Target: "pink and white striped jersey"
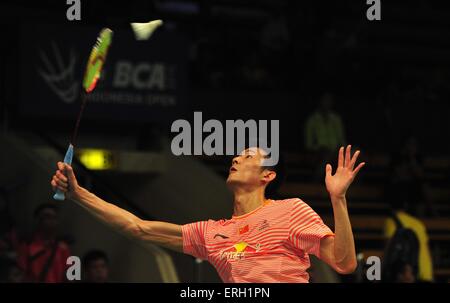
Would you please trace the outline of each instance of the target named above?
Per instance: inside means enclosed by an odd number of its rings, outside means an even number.
[[[310,280],[307,270],[310,266],[309,254],[313,254],[320,258],[320,240],[326,236],[334,236],[333,232],[325,225],[320,217],[313,209],[299,198],[281,200],[270,200],[262,206],[249,213],[242,216],[233,216],[229,219],[203,221],[182,225],[183,249],[184,253],[208,261],[215,267],[223,282],[252,282],[256,283],[277,282],[301,282],[306,283]]]

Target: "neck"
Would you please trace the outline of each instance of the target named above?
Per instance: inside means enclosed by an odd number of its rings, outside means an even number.
[[[264,194],[264,188],[259,188],[252,191],[243,191],[239,190],[234,192],[234,205],[233,216],[239,216],[244,215],[262,206],[266,200]]]

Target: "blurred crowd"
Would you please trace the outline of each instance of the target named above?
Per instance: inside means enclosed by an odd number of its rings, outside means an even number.
[[[59,235],[58,207],[52,203],[41,204],[34,212],[34,230],[28,235],[22,235],[8,213],[7,203],[1,206],[0,252],[0,282],[15,283],[57,283],[70,282],[67,278],[66,272],[69,267],[68,258],[72,255],[70,245],[73,241],[72,237]],[[107,254],[100,250],[90,250],[81,258],[81,281],[74,282],[97,283],[104,283],[109,282],[109,262]]]

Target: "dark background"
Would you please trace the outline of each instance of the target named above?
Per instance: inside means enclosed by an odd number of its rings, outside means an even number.
[[[110,55],[137,61],[132,49],[142,48],[144,54],[156,46],[163,61],[175,60],[180,64],[177,73],[179,87],[172,92],[180,97],[180,105],[173,109],[100,106],[88,103],[80,128],[80,147],[97,147],[130,151],[160,151],[162,138],[171,136],[170,123],[179,118],[192,120],[194,111],[201,111],[204,119],[231,119],[280,120],[280,148],[291,158],[288,184],[323,184],[313,180],[314,168],[304,147],[304,130],[306,119],[316,108],[323,93],[330,92],[335,96],[334,109],[342,118],[347,141],[363,151],[362,159],[368,162],[368,174],[360,176],[361,197],[355,192],[355,199],[365,203],[350,210],[351,215],[387,216],[389,205],[383,210],[378,205],[385,202],[384,189],[389,173],[389,163],[392,154],[399,151],[408,137],[413,136],[419,141],[421,154],[435,164],[426,167],[428,184],[436,190],[434,197],[438,205],[436,219],[448,220],[449,147],[450,47],[450,2],[444,1],[382,1],[380,22],[366,19],[367,3],[361,0],[323,1],[284,1],[280,0],[238,1],[105,1],[81,1],[81,21],[67,21],[66,16],[67,4],[63,1],[42,1],[1,1],[0,6],[0,115],[2,132],[19,136],[32,146],[50,146],[63,153],[74,124],[79,103],[63,107],[56,95],[40,84],[38,76],[26,70],[34,68],[32,58],[38,58],[36,49],[27,46],[45,39],[30,35],[44,26],[51,26],[58,35],[65,35],[63,53],[68,52],[70,42],[84,51],[78,57],[77,76],[84,66],[87,54],[100,28],[108,27],[126,36],[120,45],[113,41]],[[115,174],[100,174],[86,170],[83,174],[96,192],[106,197],[119,197],[123,207],[130,209],[149,219],[166,219],[142,210],[127,194],[126,190],[114,186]],[[149,41],[133,44],[130,22],[145,21],[161,18],[165,23]],[[444,240],[431,243],[437,268],[441,269],[440,280],[448,281],[448,230],[443,229]],[[229,159],[201,158],[209,169],[221,176],[226,175]],[[331,207],[320,203],[326,200],[321,193],[314,190],[306,195],[321,215],[330,216]],[[182,281],[194,281],[196,277],[186,259],[176,260],[178,266],[189,269],[178,271]],[[383,243],[356,236],[357,246],[373,250],[381,250]],[[365,186],[376,189],[374,196],[368,196]],[[171,37],[177,36],[182,42],[170,45]],[[108,72],[104,82],[100,82],[99,90],[108,85]],[[213,271],[204,280],[216,281]],[[0,173],[7,179],[10,173],[0,168]],[[84,32],[91,34],[84,41],[81,37]],[[362,226],[360,231],[364,236],[368,228]],[[78,241],[82,241],[83,235],[77,235]]]
[[[435,142],[433,134],[439,133],[445,138],[449,127],[446,117],[448,91],[447,86],[449,61],[447,54],[449,43],[447,5],[445,1],[392,1],[382,4],[382,21],[368,21],[366,17],[367,4],[363,1],[318,1],[200,1],[186,2],[192,10],[170,10],[149,1],[132,1],[126,5],[113,1],[82,1],[82,21],[67,21],[65,13],[68,6],[62,1],[40,1],[36,3],[4,1],[2,5],[2,80],[3,102],[2,113],[8,117],[8,126],[20,128],[42,126],[44,130],[50,125],[23,118],[18,111],[18,94],[22,89],[16,64],[20,62],[18,46],[21,38],[19,31],[21,26],[45,23],[73,26],[89,25],[99,28],[109,26],[114,29],[129,29],[128,21],[152,19],[155,15],[166,21],[165,31],[175,31],[190,40],[190,44],[181,55],[189,56],[188,78],[189,82],[188,111],[201,110],[207,116],[232,119],[255,117],[259,119],[277,118],[282,122],[284,139],[283,144],[299,151],[302,145],[302,129],[305,117],[311,112],[321,93],[330,91],[336,94],[335,109],[341,114],[345,122],[349,141],[357,141],[360,146],[380,151],[392,150],[403,136],[414,133],[422,140],[424,148],[432,152],[448,151],[445,140]],[[280,39],[279,47],[269,48],[262,40],[269,23],[278,17],[282,16],[282,34],[275,33],[273,39]],[[121,124],[115,121],[101,126],[84,122],[83,128],[93,131],[103,128],[126,132],[141,127],[132,123]],[[260,74],[259,79],[245,76],[245,67]],[[72,121],[63,120],[59,129],[72,128]]]

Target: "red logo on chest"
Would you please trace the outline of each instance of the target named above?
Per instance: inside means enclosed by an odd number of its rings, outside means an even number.
[[[249,225],[245,225],[244,227],[239,228],[239,235],[243,234],[249,231]]]

